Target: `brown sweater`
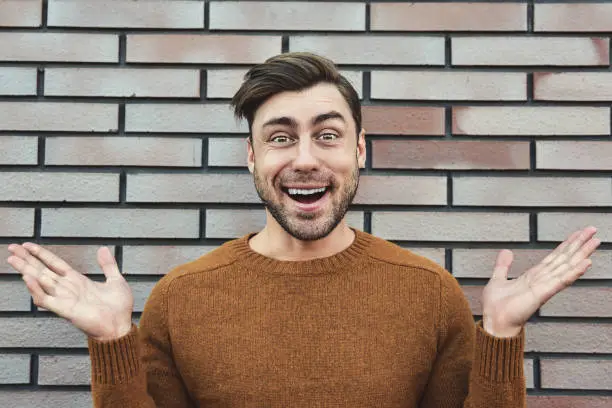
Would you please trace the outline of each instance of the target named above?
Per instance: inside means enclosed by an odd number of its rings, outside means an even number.
[[[113,408],[262,407],[293,407],[518,408],[525,407],[526,388],[523,373],[524,332],[512,339],[498,339],[490,336],[474,321],[462,291],[456,280],[441,267],[400,247],[357,230],[356,239],[349,248],[331,257],[301,262],[279,261],[264,257],[250,249],[247,236],[234,240],[193,262],[180,266],[159,281],[148,300],[138,328],[123,338],[109,342],[89,341],[92,364],[92,390],[95,407]]]

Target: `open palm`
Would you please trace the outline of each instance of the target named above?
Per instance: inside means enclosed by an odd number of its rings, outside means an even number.
[[[116,263],[108,248],[101,248],[98,252],[98,261],[106,278],[106,282],[96,282],[76,271],[62,259],[41,246],[29,242],[22,245],[10,245],[9,250],[12,254],[7,261],[21,274],[36,305],[49,310],[66,319],[89,336],[99,340],[118,338],[130,331],[131,323],[131,315],[133,307],[133,296],[128,284],[119,271]]]
[[[533,314],[552,297],[575,282],[591,265],[590,256],[600,244],[600,240],[593,237],[596,232],[595,227],[589,227],[574,233],[538,264],[525,272],[516,279],[508,280],[508,272],[513,260],[512,252],[507,250],[501,251],[498,255],[493,275],[483,292],[483,316],[484,322],[494,333],[503,337],[515,335]]]

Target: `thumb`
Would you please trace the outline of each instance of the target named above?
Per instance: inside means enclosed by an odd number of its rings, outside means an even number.
[[[115,259],[111,253],[110,249],[107,247],[101,247],[97,253],[97,260],[105,276],[109,280],[114,280],[118,278],[123,279],[122,275],[119,270],[118,266]]]
[[[503,250],[499,252],[496,260],[495,265],[493,272],[492,279],[504,279],[504,280],[508,278],[508,273],[511,265],[513,261],[513,252],[509,250]]]

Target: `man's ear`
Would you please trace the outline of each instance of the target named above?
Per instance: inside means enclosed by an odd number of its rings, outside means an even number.
[[[358,136],[357,145],[357,159],[359,167],[360,168],[365,168],[366,158],[366,146],[365,135],[366,131],[362,128]]]
[[[247,137],[247,162],[248,168],[251,173],[253,173],[254,169],[254,153],[252,143],[252,136],[248,136],[250,137]]]

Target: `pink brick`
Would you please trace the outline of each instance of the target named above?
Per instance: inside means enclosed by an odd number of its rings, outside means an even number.
[[[612,397],[598,396],[556,396],[534,395],[527,396],[528,408],[609,408],[612,404]]]
[[[85,96],[128,97],[199,97],[199,71],[194,69],[127,69],[105,68],[47,68],[45,74],[45,95],[54,96]]]
[[[463,249],[457,248],[452,250],[453,268],[453,275],[459,278],[485,278],[487,279],[491,277],[496,258],[502,247],[498,249],[475,249],[477,248]],[[541,262],[542,259],[550,253],[554,249],[511,249],[515,256],[509,276],[514,278]],[[592,256],[593,265],[580,279],[584,280],[593,279],[612,279],[612,251],[598,249]]]
[[[381,99],[437,100],[526,100],[527,94],[527,79],[525,74],[518,73],[441,71],[374,71],[371,75],[372,87],[371,94],[372,98]]]
[[[177,132],[200,133],[242,133],[249,132],[245,122],[240,123],[236,121],[228,105],[224,104],[127,104],[126,109],[126,131],[131,132]]]
[[[482,293],[485,286],[462,285],[462,289],[465,296],[470,306],[471,312],[474,316],[482,316]]]
[[[534,8],[534,18],[535,22],[534,27],[534,31],[557,31],[580,32],[592,32],[601,31],[608,32],[612,31],[612,4],[594,2],[580,4],[570,3],[536,4]]]
[[[490,107],[453,107],[453,134],[486,135],[495,136],[502,135],[519,136],[540,135],[544,136],[563,135],[610,135],[610,109],[606,107],[556,107],[498,106]]]
[[[281,52],[281,36],[217,35],[165,34],[134,34],[127,37],[127,62],[196,63],[237,64],[248,64],[261,63],[268,58]]]
[[[526,324],[526,339],[525,352],[531,352],[554,353],[608,353],[612,345],[612,324],[604,323],[563,323],[539,322]]]
[[[587,170],[612,170],[612,144],[608,141],[536,141],[536,168],[541,169]]]
[[[0,207],[0,236],[11,237],[11,236],[26,237],[32,237],[34,230],[34,208],[18,208]]]
[[[529,241],[529,225],[528,214],[518,213],[472,213],[462,212],[458,213],[444,212],[411,212],[395,211],[391,212],[377,211],[372,214],[372,233],[386,239],[397,240],[422,241],[505,241],[512,242]]]
[[[86,103],[34,102],[0,102],[0,130],[41,131],[76,131],[109,132],[116,131],[118,126],[118,105],[97,103],[93,104]]]
[[[30,201],[93,202],[119,202],[119,175],[110,173],[71,173],[49,172],[1,172],[0,177],[0,201]]]
[[[612,242],[612,217],[606,213],[538,213],[538,240],[543,241],[560,241],[564,240],[574,231],[592,225],[598,228],[597,237],[604,242]]]
[[[33,165],[38,163],[38,138],[34,136],[0,136],[0,165]]]
[[[35,68],[0,67],[0,95],[36,95],[37,89],[37,72]]]
[[[208,141],[208,166],[223,166],[246,167],[247,163],[247,145],[246,138],[242,137],[238,138],[223,137],[211,137]]]
[[[526,4],[514,3],[503,3],[499,4],[491,3],[396,3],[371,3],[371,29],[382,31],[388,30],[395,31],[511,31],[527,30],[527,17]]]
[[[609,301],[612,297],[612,288],[600,287],[568,287],[548,301],[540,310],[540,316],[547,316],[580,317],[612,317],[612,302]]]
[[[77,271],[84,274],[93,275],[101,275],[103,273],[97,261],[97,252],[100,247],[105,246],[109,248],[112,254],[115,254],[115,246],[111,245],[44,245],[44,247],[51,251],[68,263]]]
[[[372,164],[374,168],[471,170],[476,169],[528,169],[530,165],[529,143],[525,142],[470,141],[428,140],[372,140]]]
[[[612,206],[612,188],[610,180],[602,178],[570,177],[462,177],[453,177],[453,204],[469,206],[507,206],[530,207],[553,206],[576,206],[595,207]]]
[[[424,36],[420,37],[406,36],[337,35],[317,36],[302,35],[290,37],[290,51],[308,51],[323,55],[331,59],[338,64],[376,64],[395,65],[399,64],[414,65],[443,65],[445,60],[444,43],[444,38],[440,36]]]
[[[608,65],[610,61],[609,48],[609,39],[604,38],[564,37],[500,37],[470,36],[468,37],[453,37],[452,42],[452,64],[457,65],[494,65],[498,66],[507,65],[517,66],[522,65],[580,66],[594,65]]]
[[[534,73],[534,98],[538,100],[573,101],[607,101],[612,100],[612,72],[567,72],[563,73]]]
[[[210,5],[210,29],[221,30],[297,30],[320,31],[363,31],[365,27],[365,4],[358,3],[324,2],[316,2],[312,3],[300,1],[267,2],[259,1],[230,1],[226,2],[214,1]]]
[[[156,0],[143,2],[127,0],[81,0],[77,1],[65,0],[50,0],[48,7],[48,26],[81,27],[123,27],[146,28],[204,28],[204,2],[198,1],[183,1],[179,0],[167,1]]]
[[[354,203],[370,205],[374,204],[413,205],[446,205],[447,201],[447,177],[429,176],[385,176],[365,175],[360,177],[359,188]]]
[[[362,125],[365,129],[367,134],[417,135],[444,135],[444,109],[435,107],[414,107],[392,106],[364,106],[362,109],[363,121]]]
[[[0,0],[0,26],[9,27],[37,27],[41,25],[42,21],[42,0]]]
[[[1,32],[0,37],[0,61],[18,61],[22,62],[31,61],[64,62],[118,62],[118,53],[119,39],[117,34],[66,33],[36,32]]]
[[[84,208],[50,208],[42,210],[42,223],[41,232],[43,237],[89,237],[130,238],[199,238],[199,211],[184,209],[156,209]]]
[[[612,361],[608,360],[588,359],[561,359],[543,358],[540,363],[541,375],[541,388],[566,389],[599,390],[612,390]]]
[[[173,269],[178,266],[195,260],[218,247],[216,246],[123,246],[123,273],[130,275],[163,275],[169,272]]]
[[[138,166],[199,167],[202,163],[202,139],[190,138],[136,137],[105,137],[77,136],[75,137],[47,137],[45,159],[47,165],[103,166]]]

